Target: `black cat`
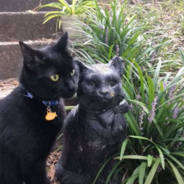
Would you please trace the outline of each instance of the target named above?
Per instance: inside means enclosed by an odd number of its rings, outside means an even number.
[[[70,112],[65,121],[64,126],[64,142],[62,155],[56,166],[56,175],[61,184],[92,184],[98,172],[107,159],[111,157],[116,153],[118,153],[119,149],[126,137],[126,121],[123,116],[122,113],[128,112],[128,104],[124,99],[124,95],[122,89],[122,83],[121,79],[123,71],[123,59],[115,56],[110,63],[105,65],[99,64],[88,67],[80,63],[81,74],[81,78],[79,82],[78,96],[79,98],[79,106],[77,106]],[[105,167],[100,175],[95,184],[104,184],[110,171],[118,161],[111,160]],[[121,184],[121,174],[117,174],[115,178],[111,179],[109,183],[114,184]]]
[[[10,95],[0,101],[0,184],[21,184],[24,182],[27,184],[48,184],[49,182],[46,176],[46,160],[64,120],[65,116],[65,112],[62,98],[68,98],[73,96],[77,89],[78,83],[78,78],[79,74],[77,64],[70,54],[67,47],[68,36],[66,32],[59,41],[55,45],[39,49],[32,49],[24,43],[20,41],[20,45],[23,56],[23,66],[19,80],[20,84]]]

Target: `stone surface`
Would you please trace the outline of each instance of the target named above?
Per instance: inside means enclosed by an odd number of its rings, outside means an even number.
[[[0,0],[0,12],[17,12],[22,11],[31,10],[38,6],[39,4],[43,4],[50,3],[58,0]]]
[[[5,13],[0,13],[0,42],[7,41],[31,40],[34,40],[44,38],[54,38],[56,35],[56,31],[55,27],[56,23],[54,19],[44,24],[43,23],[45,12],[30,13],[22,12],[3,12]]]
[[[0,91],[0,99],[4,98],[5,97],[13,91],[9,89],[10,90]]]
[[[20,48],[18,42],[0,42],[0,79],[5,79],[17,77],[22,63],[22,56]],[[54,43],[54,42],[51,38],[50,40],[38,41],[34,41],[24,42],[26,43],[32,47],[41,47],[49,45]]]

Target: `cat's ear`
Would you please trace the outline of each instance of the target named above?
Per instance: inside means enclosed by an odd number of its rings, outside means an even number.
[[[68,34],[66,31],[62,36],[57,42],[55,45],[55,49],[56,48],[60,50],[65,50],[67,48],[68,42]]]
[[[32,61],[30,60],[33,60],[34,56],[33,58],[33,49],[24,43],[25,42],[19,41],[19,43],[22,53],[24,59]]]
[[[19,44],[22,52],[24,64],[29,68],[32,69],[40,63],[40,61],[36,54],[35,50],[28,46],[28,45],[21,41],[19,41]]]
[[[124,60],[120,57],[114,56],[116,57],[113,57],[111,61],[109,63],[109,67],[115,69],[119,74],[121,78],[123,74],[124,64]]]

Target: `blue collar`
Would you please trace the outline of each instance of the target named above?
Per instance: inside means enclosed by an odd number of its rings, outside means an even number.
[[[40,101],[46,106],[54,106],[59,104],[59,100],[55,100],[51,101]],[[32,99],[35,97],[23,87],[24,86],[20,84],[19,86],[21,86],[19,87],[23,89],[28,93],[23,96],[30,98],[31,99]]]

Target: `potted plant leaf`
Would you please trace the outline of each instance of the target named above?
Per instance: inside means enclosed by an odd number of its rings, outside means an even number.
[[[39,6],[37,9],[45,8],[47,7],[51,8],[51,11],[47,12],[44,17],[45,17],[44,22],[45,23],[54,18],[58,19],[57,20],[56,27],[57,30],[61,28],[62,26],[63,32],[67,31],[70,37],[81,35],[81,31],[77,31],[77,26],[81,26],[82,22],[89,11],[93,11],[93,9],[95,6],[95,4],[93,0],[72,0],[71,4],[68,3],[67,0],[58,0],[58,2],[54,2],[47,4]]]

